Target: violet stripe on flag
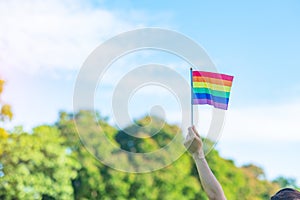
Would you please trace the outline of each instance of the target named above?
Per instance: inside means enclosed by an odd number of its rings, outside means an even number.
[[[206,99],[193,99],[193,104],[206,104],[214,106],[216,108],[227,110],[228,106],[228,104],[213,102],[212,100]]]

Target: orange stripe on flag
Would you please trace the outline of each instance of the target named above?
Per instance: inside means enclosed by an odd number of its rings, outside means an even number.
[[[212,78],[204,77],[197,76],[193,76],[193,82],[203,82],[215,84],[227,86],[231,87],[232,83],[232,81],[225,80]]]

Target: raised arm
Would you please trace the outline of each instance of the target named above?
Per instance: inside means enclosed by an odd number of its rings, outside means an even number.
[[[194,126],[189,128],[188,129],[188,133],[184,144],[193,157],[195,161],[200,179],[202,185],[204,189],[210,200],[226,200],[223,190],[220,184],[210,169],[208,164],[205,158],[205,155],[203,151],[203,144],[200,136]]]

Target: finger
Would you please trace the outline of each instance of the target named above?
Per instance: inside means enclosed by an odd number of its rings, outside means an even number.
[[[201,137],[197,130],[195,126],[192,126],[192,129],[196,136],[197,135],[200,139]]]
[[[188,128],[188,133],[187,133],[185,141],[188,141],[193,139],[194,137],[195,139],[195,135],[191,128]]]
[[[196,138],[194,137],[190,139],[185,141],[184,144],[184,145],[188,150],[190,147],[193,143],[194,142],[196,141]]]
[[[194,139],[196,137],[193,135],[194,134],[189,132],[186,137],[185,141],[190,141]]]
[[[194,126],[188,128],[189,132],[187,133],[191,136],[188,137],[194,137],[201,138],[198,133]]]
[[[194,126],[188,128],[188,132],[192,135],[196,136],[197,135],[193,127]]]
[[[189,140],[187,140],[184,142],[184,146],[188,149],[191,145],[193,141],[193,139]]]
[[[192,127],[189,127],[188,130],[187,136],[189,137],[193,137],[195,134],[193,130],[192,131]]]

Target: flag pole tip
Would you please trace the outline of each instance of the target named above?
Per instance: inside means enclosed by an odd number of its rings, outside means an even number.
[[[192,67],[190,67],[190,70],[192,70]]]

